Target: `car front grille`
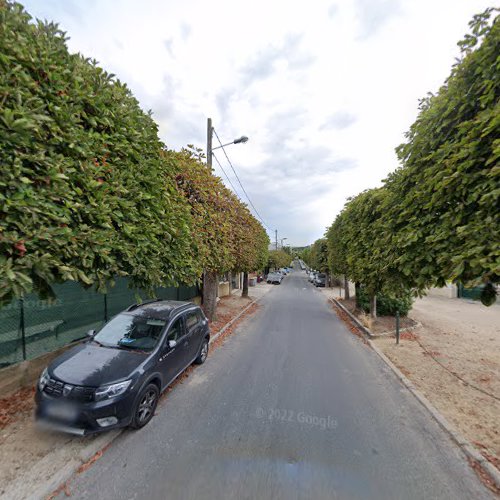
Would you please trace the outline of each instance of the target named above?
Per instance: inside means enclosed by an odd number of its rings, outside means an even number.
[[[64,398],[84,402],[89,402],[94,400],[95,389],[91,387],[77,386],[66,384],[56,379],[50,378],[43,390],[48,395],[55,398]]]

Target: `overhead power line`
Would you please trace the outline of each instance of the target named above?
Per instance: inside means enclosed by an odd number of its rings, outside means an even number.
[[[255,213],[262,223],[267,229],[268,231],[272,232],[263,219],[257,210],[252,202],[241,181],[235,169],[226,152],[225,148],[220,139],[215,129],[213,130],[228,162],[238,182],[248,201]],[[229,181],[231,185],[232,186],[231,180]],[[220,165],[219,161],[216,162]],[[222,165],[221,168],[222,170]]]
[[[220,168],[224,174],[229,183],[239,200],[240,198],[235,188],[227,174],[216,156],[215,153],[212,152],[212,154]]]

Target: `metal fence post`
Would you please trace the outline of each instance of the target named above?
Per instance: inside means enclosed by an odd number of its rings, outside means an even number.
[[[22,297],[20,300],[19,298],[20,308],[20,324],[21,336],[22,344],[23,360],[27,360],[26,353],[26,345],[25,326],[24,305],[24,300]]]
[[[399,344],[400,336],[400,321],[399,310],[397,310],[396,313],[396,344]]]

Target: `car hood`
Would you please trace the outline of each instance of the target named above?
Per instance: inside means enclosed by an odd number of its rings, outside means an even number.
[[[145,361],[147,353],[103,347],[92,343],[84,343],[69,350],[52,362],[49,368],[49,374],[64,382],[75,385],[96,387],[114,382],[118,380],[127,378]]]

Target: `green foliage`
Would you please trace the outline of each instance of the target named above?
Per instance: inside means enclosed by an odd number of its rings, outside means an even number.
[[[486,284],[481,292],[480,299],[483,305],[487,306],[491,306],[492,305],[496,302],[497,294],[496,287],[495,289],[494,285],[490,282]]]
[[[403,288],[398,271],[393,266],[393,262],[387,252],[387,237],[391,235],[387,230],[387,221],[384,215],[387,191],[384,187],[365,191],[348,201],[343,210],[334,223],[327,232],[328,246],[330,250],[329,258],[333,269],[337,272],[348,276],[351,281],[362,283],[366,287],[370,294],[377,294],[385,288],[393,290]]]
[[[471,32],[460,44],[462,57],[453,68],[451,75],[436,95],[430,95],[421,102],[419,116],[406,135],[407,142],[396,149],[402,166],[388,178],[382,188],[365,191],[349,201],[327,232],[329,265],[333,273],[347,275],[351,281],[362,283],[369,295],[387,292],[403,297],[410,289],[419,293],[432,285],[443,286],[449,280],[469,285],[498,283],[500,279],[500,220],[498,216],[500,193],[500,69],[498,61],[500,50],[500,17],[491,20],[492,8],[471,21]],[[491,293],[486,291],[483,303],[492,303]]]
[[[328,228],[326,233],[328,265],[333,275],[337,277],[348,275],[347,255],[347,245],[345,239],[347,232],[345,229],[348,222],[347,217],[341,212],[336,218],[332,225]]]
[[[163,154],[165,163],[172,166],[176,171],[176,180],[178,188],[191,207],[191,224],[193,240],[192,257],[200,266],[203,271],[221,273],[231,270],[249,272],[263,268],[267,260],[267,251],[269,239],[263,227],[250,212],[247,206],[241,202],[205,164],[201,150],[189,146],[178,153],[167,149]]]
[[[411,309],[413,301],[413,294],[409,291],[400,293],[402,294],[397,297],[393,297],[380,292],[377,296],[377,315],[384,316],[394,316],[398,310],[401,316],[406,316]],[[366,313],[370,313],[370,295],[366,287],[360,285],[356,298],[358,306]]]
[[[172,284],[193,279],[189,255],[190,237],[188,229],[189,213],[176,189],[170,172],[161,165],[157,127],[149,115],[144,113],[125,85],[97,66],[96,62],[68,52],[63,34],[55,24],[32,24],[20,5],[1,1],[0,6],[0,193],[1,207],[0,236],[0,296],[4,301],[34,290],[46,295],[51,293],[50,283],[72,280],[103,289],[117,275],[129,275],[135,286],[147,288],[162,284]]]
[[[163,154],[166,167],[176,169],[176,182],[179,190],[189,205],[191,214],[190,226],[192,231],[193,245],[190,252],[192,257],[200,265],[200,271],[222,273],[233,269],[235,262],[235,257],[232,251],[232,231],[231,218],[238,202],[236,196],[226,188],[221,179],[215,176],[202,160],[203,158],[200,150],[190,147],[179,152],[167,150]]]
[[[329,272],[328,255],[327,240],[326,238],[322,238],[315,241],[311,246],[309,259],[311,267],[316,270],[327,273]]]
[[[205,165],[198,151],[184,150],[178,153],[166,150],[158,137],[157,126],[149,114],[143,112],[127,87],[98,66],[96,62],[68,52],[64,35],[54,23],[34,23],[19,4],[0,0],[0,300],[6,302],[34,290],[43,296],[52,296],[51,284],[71,280],[103,291],[119,276],[128,276],[132,286],[152,291],[153,287],[194,283],[204,271],[221,272],[232,269],[252,270],[263,266],[267,260],[267,234],[248,210]]]
[[[311,247],[309,246],[302,249],[299,254],[300,259],[302,259],[310,268],[311,266]]]
[[[500,197],[500,70],[498,56],[500,52],[500,17],[490,20],[493,10],[489,9],[483,14],[476,16],[470,24],[472,32],[460,44],[462,55],[445,83],[436,95],[430,95],[422,101],[419,116],[406,135],[407,141],[396,150],[403,166],[388,178],[387,185],[391,198],[386,215],[391,222],[395,237],[393,243],[399,250],[398,265],[411,285],[421,288],[431,285],[442,285],[449,279],[471,285],[489,281],[497,283],[500,279],[500,225],[498,201]]]
[[[270,250],[268,256],[268,262],[267,264],[270,269],[280,268],[289,266],[291,261],[290,257],[287,253],[282,250]]]

